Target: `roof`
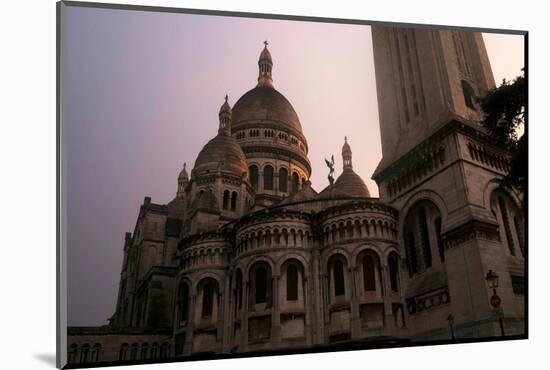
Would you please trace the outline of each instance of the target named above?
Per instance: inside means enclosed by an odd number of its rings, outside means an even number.
[[[297,192],[291,195],[280,202],[279,204],[286,204],[303,201],[307,200],[312,199],[318,195],[318,193],[312,188],[310,184],[306,184],[306,186],[305,186]]]
[[[270,53],[268,49],[267,48],[267,43],[266,45],[262,51],[259,58],[259,61],[266,60],[272,62],[272,58]]]
[[[319,200],[325,199],[340,198],[346,198],[351,197],[351,195],[335,187],[335,185],[329,185],[318,194],[315,198]]]
[[[355,173],[352,168],[345,168],[342,173],[337,179],[334,184],[335,188],[340,191],[348,194],[355,197],[370,197],[370,193],[365,183],[360,176]]]
[[[229,135],[222,132],[207,143],[200,152],[195,162],[194,170],[199,174],[207,172],[214,172],[219,169],[232,172],[239,175],[246,173],[248,168],[246,158],[236,139]]]
[[[289,101],[280,93],[272,87],[266,86],[259,86],[250,90],[241,97],[235,104],[232,111],[233,115],[232,131],[234,132],[247,123],[261,121],[270,121],[280,128],[287,131],[291,129],[303,135],[301,125],[297,114]]]

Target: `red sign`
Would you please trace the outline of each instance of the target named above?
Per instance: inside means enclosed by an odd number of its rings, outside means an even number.
[[[491,296],[490,303],[493,308],[497,308],[500,307],[501,301],[500,297],[498,295],[494,294],[495,295]]]

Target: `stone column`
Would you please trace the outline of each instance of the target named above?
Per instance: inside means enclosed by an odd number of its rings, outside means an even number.
[[[224,291],[219,291],[217,301],[218,309],[216,327],[217,328],[216,333],[216,340],[218,344],[218,351],[222,349],[223,345],[224,322],[225,314],[224,306],[225,296]]]
[[[390,336],[392,332],[396,334],[393,335],[397,335],[397,329],[395,325],[393,314],[393,304],[392,306],[393,299],[393,295],[389,281],[390,280],[385,277],[389,276],[388,266],[384,262],[384,264],[380,266],[381,272],[381,280],[380,284],[383,289],[381,293],[383,293],[382,297],[384,305],[384,324],[385,330],[389,332]]]
[[[312,324],[311,320],[312,320],[313,311],[311,295],[310,288],[310,280],[304,275],[302,275],[303,283],[303,287],[304,307],[305,317],[304,321],[305,329],[306,343],[309,347],[313,343]]]
[[[281,328],[280,319],[279,296],[279,284],[280,276],[274,274],[273,279],[272,288],[273,289],[272,296],[272,310],[271,341],[274,347],[279,347],[281,340]]]
[[[330,335],[330,311],[329,307],[331,303],[330,299],[331,295],[329,283],[330,275],[328,274],[320,274],[321,284],[321,293],[322,297],[321,304],[324,309],[321,317],[323,330],[322,337],[322,343],[327,343]]]
[[[231,300],[232,296],[231,292],[230,279],[230,272],[228,272],[225,277],[225,283],[224,294],[225,298],[223,301],[223,311],[224,315],[221,323],[222,331],[222,353],[229,353],[231,344],[230,340],[231,338],[231,328],[233,320],[232,319]]]
[[[323,343],[323,325],[324,304],[322,294],[323,291],[321,283],[322,275],[321,277],[320,262],[320,254],[317,248],[312,253],[311,286],[312,289],[311,294],[311,316],[312,314],[311,320],[313,328],[312,333],[312,342],[315,344],[319,344]]]
[[[350,319],[351,333],[351,339],[358,339],[361,335],[361,325],[358,300],[356,294],[356,267],[350,267],[348,270],[349,275],[350,287],[350,313],[351,321]]]
[[[249,285],[247,277],[243,277],[243,286],[242,290],[243,298],[243,302],[241,310],[241,344],[239,352],[245,352],[248,344],[248,315]]]
[[[190,297],[188,317],[188,322],[186,330],[185,340],[184,347],[184,355],[191,355],[193,348],[193,342],[195,318],[196,295],[191,293]]]

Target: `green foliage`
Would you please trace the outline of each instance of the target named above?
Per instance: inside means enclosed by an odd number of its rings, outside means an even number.
[[[525,133],[527,123],[525,119],[526,87],[524,76],[521,75],[511,82],[504,80],[501,85],[489,91],[486,96],[480,100],[480,106],[486,115],[481,124],[487,129],[490,136],[495,142],[499,146],[507,148],[511,155],[510,171],[506,177],[502,180],[502,185],[508,187],[513,187],[519,190],[524,194],[527,189],[527,139]]]

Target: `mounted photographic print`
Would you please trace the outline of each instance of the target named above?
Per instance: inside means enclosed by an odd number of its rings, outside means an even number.
[[[526,32],[254,14],[70,2],[58,3],[59,290],[58,303],[58,367],[74,368],[458,343],[527,338],[527,105]]]

